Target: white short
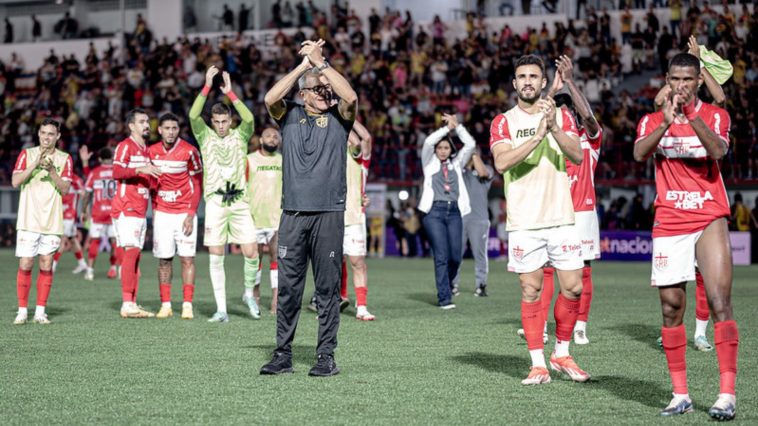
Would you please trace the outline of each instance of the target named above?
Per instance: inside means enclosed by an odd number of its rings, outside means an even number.
[[[695,270],[697,266],[695,252],[695,246],[703,231],[699,231],[694,233],[674,236],[653,238],[652,270],[651,279],[651,286],[665,286],[677,284],[695,279]]]
[[[117,219],[113,219],[113,225],[115,232],[115,236],[118,247],[136,247],[142,249],[144,244],[146,229],[146,218],[126,216],[122,213]]]
[[[278,230],[277,228],[265,228],[263,229],[257,229],[256,236],[257,244],[269,244],[272,240],[277,234]]]
[[[365,216],[362,224],[349,225],[345,226],[343,241],[343,254],[349,256],[366,256],[366,251],[367,234],[365,222]]]
[[[575,229],[578,237],[580,238],[582,247],[582,260],[589,261],[599,259],[601,255],[600,249],[599,228],[599,223],[597,214],[594,210],[590,211],[575,212]]]
[[[221,196],[214,196],[206,200],[205,209],[205,223],[204,246],[222,246],[230,243],[243,244],[254,244],[257,242],[255,225],[252,217],[250,213],[250,208],[247,200],[239,200],[235,202],[230,206],[221,205]]]
[[[153,256],[160,259],[168,259],[172,258],[177,254],[181,257],[194,257],[196,253],[197,235],[197,216],[194,217],[192,233],[188,236],[184,235],[183,225],[188,213],[175,214],[158,211],[154,211],[153,218]]]
[[[511,231],[508,235],[508,270],[517,273],[528,273],[533,272],[541,268],[549,261],[557,270],[574,270],[581,269],[584,263],[580,241],[573,225],[562,226],[533,230]]]
[[[64,229],[63,234],[63,236],[71,238],[76,236],[77,229],[76,225],[76,221],[73,219],[64,219],[63,222]]]
[[[103,223],[96,223],[92,222],[90,227],[89,232],[90,237],[94,239],[99,239],[104,237],[111,238],[115,238],[115,230],[113,224]]]
[[[60,235],[42,234],[18,229],[15,256],[18,257],[31,257],[51,255],[59,249],[61,241]]]

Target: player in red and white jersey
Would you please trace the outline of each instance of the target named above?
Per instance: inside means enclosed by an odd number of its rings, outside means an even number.
[[[82,205],[82,222],[90,221],[88,252],[88,268],[83,278],[90,281],[94,280],[94,265],[98,254],[102,239],[109,239],[112,252],[110,258],[110,267],[107,277],[114,280],[118,275],[118,269],[122,255],[122,250],[116,246],[115,232],[111,215],[112,210],[111,203],[116,194],[117,183],[113,176],[113,154],[110,148],[104,147],[98,151],[99,165],[90,172],[85,183],[85,194]]]
[[[121,271],[122,297],[123,302],[119,315],[124,318],[137,318],[154,317],[153,313],[144,310],[135,303],[139,284],[138,266],[146,230],[146,215],[151,185],[162,173],[160,168],[151,164],[146,144],[150,135],[149,118],[145,110],[135,109],[126,114],[130,136],[118,144],[115,153],[113,167],[113,177],[117,182],[117,190],[111,204],[112,208],[111,215],[115,231],[117,245],[123,249],[123,255]]]
[[[543,98],[541,94],[547,84],[544,62],[536,55],[524,55],[516,61],[513,85],[518,95],[518,104],[504,114],[498,114],[492,122],[490,145],[498,172],[503,173],[507,210],[507,229],[509,233],[509,251],[508,270],[518,273],[522,291],[521,316],[532,366],[529,376],[521,382],[525,385],[537,385],[551,382],[551,378],[545,362],[543,335],[545,320],[540,299],[543,283],[543,267],[549,262],[555,267],[559,276],[561,291],[555,306],[556,334],[555,352],[550,356],[550,364],[553,369],[566,374],[574,381],[584,382],[590,379],[589,374],[580,369],[569,353],[569,347],[578,314],[582,289],[582,260],[581,242],[574,229],[575,218],[566,169],[566,157],[577,164],[582,162],[582,152],[573,118],[568,111],[557,109],[552,98]]]
[[[655,221],[653,227],[653,263],[651,284],[658,287],[663,313],[662,341],[673,386],[674,398],[660,414],[665,415],[682,414],[693,410],[688,393],[686,365],[686,334],[683,320],[686,299],[685,284],[694,278],[696,263],[702,274],[714,324],[714,337],[720,372],[720,394],[709,412],[710,417],[720,420],[734,419],[736,406],[735,387],[739,334],[731,307],[732,264],[727,219],[730,213],[728,200],[717,161],[728,153],[730,118],[725,110],[697,99],[697,88],[703,81],[698,58],[684,52],[671,59],[666,79],[672,90],[671,98],[667,99],[661,111],[645,115],[639,122],[634,150],[634,160],[643,161],[654,155],[657,193]]]
[[[153,254],[159,261],[159,286],[161,307],[156,317],[162,320],[173,315],[171,300],[172,262],[174,255],[179,254],[182,266],[183,294],[182,319],[193,319],[192,301],[194,292],[195,272],[194,258],[196,253],[197,233],[197,220],[196,213],[202,192],[202,166],[199,152],[193,145],[179,138],[180,127],[178,117],[171,113],[165,113],[159,119],[158,131],[163,140],[148,147],[150,161],[162,171],[152,192],[153,210]]]
[[[78,265],[71,273],[77,274],[87,270],[87,265],[83,257],[82,248],[77,236],[77,230],[78,206],[80,197],[84,192],[84,181],[76,174],[72,174],[72,180],[68,192],[62,197],[63,207],[64,208],[63,217],[64,230],[61,247],[57,253],[53,256],[53,272],[55,272],[59,260],[62,255],[63,251],[72,251],[77,259]]]

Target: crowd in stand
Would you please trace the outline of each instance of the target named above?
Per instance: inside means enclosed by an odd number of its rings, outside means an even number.
[[[568,53],[575,59],[577,82],[589,99],[606,133],[597,178],[633,181],[652,178],[652,166],[633,162],[632,150],[638,119],[652,108],[660,77],[633,94],[617,88],[631,74],[661,69],[668,57],[685,48],[690,34],[733,64],[734,76],[723,86],[732,120],[732,150],[722,169],[727,179],[757,176],[756,116],[749,100],[758,98],[758,14],[747,4],[737,15],[726,8],[693,5],[688,8],[675,0],[670,2],[672,20],[664,24],[652,8],[640,22],[621,13],[622,41],[611,37],[609,12],[586,7],[586,19],[515,32],[507,25],[493,29],[485,19],[470,12],[466,20],[466,36],[450,41],[448,25],[437,16],[430,25],[419,25],[410,14],[387,9],[382,14],[374,10],[365,23],[352,11],[336,7],[322,12],[310,3],[304,6],[308,13],[301,16],[297,3],[292,20],[309,24],[316,36],[327,40],[326,50],[330,63],[350,78],[360,97],[360,119],[376,138],[370,180],[418,182],[421,176],[419,146],[431,129],[439,127],[441,113],[457,111],[487,158],[491,118],[515,103],[515,93],[511,84],[514,58],[526,53],[540,54],[551,65],[558,54]],[[154,118],[168,110],[184,117],[203,84],[203,71],[212,63],[229,72],[240,89],[242,97],[255,114],[257,128],[271,121],[262,102],[266,90],[298,62],[297,47],[310,31],[300,29],[292,38],[279,31],[276,37],[277,49],[264,50],[235,33],[217,40],[182,38],[172,42],[154,39],[147,23],[141,16],[124,49],[112,46],[101,52],[92,47],[84,61],[51,53],[39,70],[25,70],[22,56],[0,64],[0,184],[8,184],[13,161],[21,148],[33,144],[36,126],[47,113],[64,121],[62,146],[76,158],[82,144],[93,150],[105,145],[114,146],[125,134],[123,115],[133,107],[146,108]],[[286,1],[275,20],[288,20]],[[184,136],[191,141],[187,125]]]

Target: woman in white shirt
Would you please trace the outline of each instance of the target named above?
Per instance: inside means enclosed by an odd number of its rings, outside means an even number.
[[[438,305],[443,309],[456,308],[452,301],[452,284],[462,258],[462,217],[470,212],[469,197],[462,176],[462,168],[469,161],[476,144],[472,137],[454,115],[443,114],[442,119],[446,125],[428,136],[424,142],[421,155],[424,177],[423,190],[418,209],[426,213],[423,223],[434,252],[435,276],[438,295]],[[464,145],[460,152],[456,154],[454,145],[448,136],[454,130]]]

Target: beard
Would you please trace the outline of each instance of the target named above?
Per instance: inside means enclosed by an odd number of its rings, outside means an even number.
[[[143,130],[142,135],[141,135],[144,140],[148,140],[150,136],[150,129],[145,129],[147,130]]]
[[[262,144],[262,148],[269,153],[273,153],[277,151],[278,147],[279,146],[275,146],[264,144]]]
[[[524,94],[523,95],[523,90],[517,93],[518,98],[523,102],[532,103],[536,102],[540,97],[541,93],[535,89],[534,88],[534,92],[533,96],[529,97]]]

